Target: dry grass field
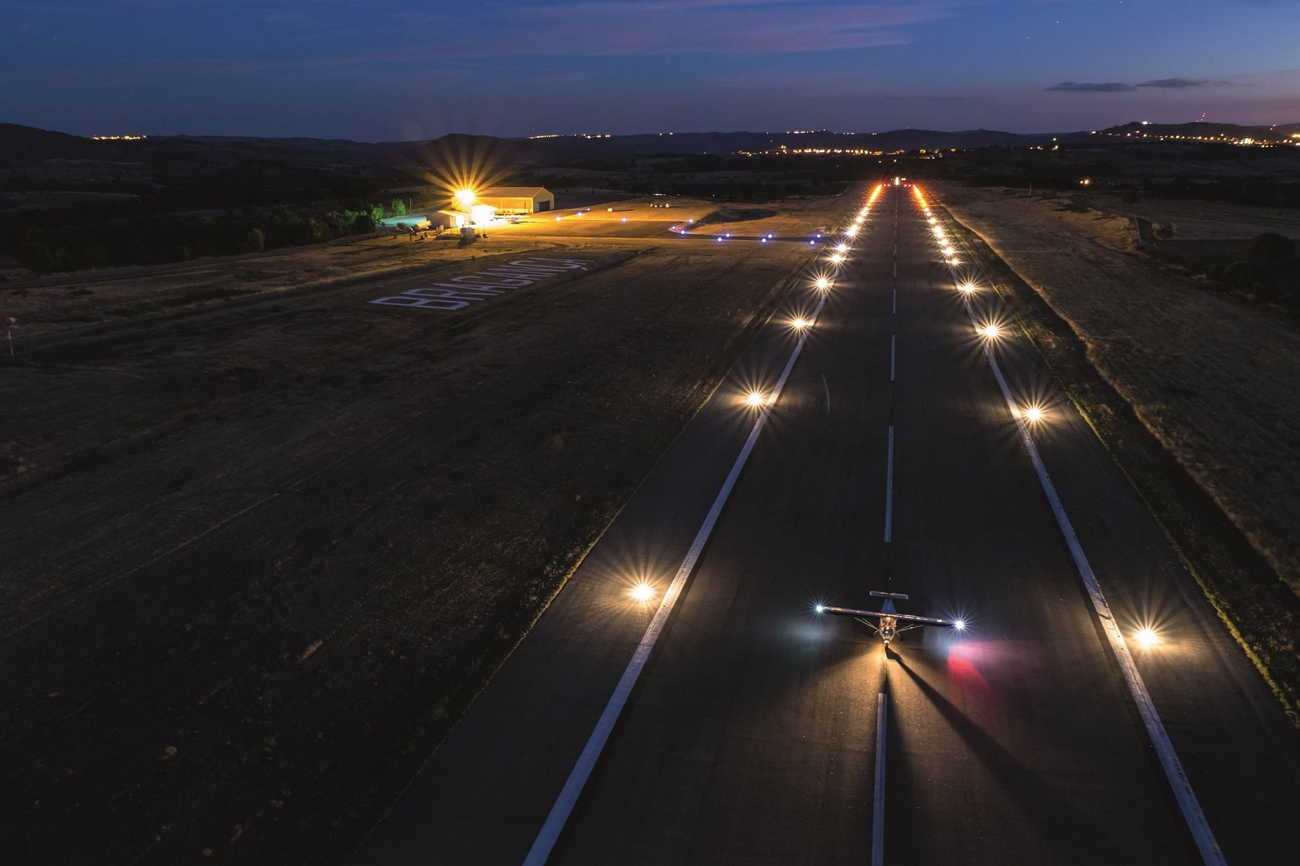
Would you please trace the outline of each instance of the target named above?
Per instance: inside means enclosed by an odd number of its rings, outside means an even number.
[[[1098,212],[1074,212],[1049,201],[1006,196],[996,191],[945,186],[942,197],[957,217],[974,229],[1076,329],[1097,368],[1133,403],[1141,418],[1213,496],[1295,590],[1300,587],[1300,429],[1300,336],[1290,325],[1183,280],[1132,254],[1133,231],[1125,218]],[[1244,228],[1239,214],[1233,232]],[[1171,209],[1152,211],[1170,216]]]
[[[0,447],[1,674],[12,687],[0,712],[0,755],[9,791],[19,793],[0,842],[16,863],[332,862],[366,829],[527,625],[717,380],[809,256],[807,244],[679,238],[665,229],[685,208],[521,223],[465,249],[431,240],[371,240],[123,274],[75,275],[2,294],[23,325],[15,360],[6,359],[0,397],[11,410]],[[371,300],[522,257],[576,258],[592,264],[450,313],[370,304]],[[767,222],[791,233],[839,216],[835,198],[782,209]]]
[[[1218,240],[1249,238],[1260,233],[1273,232],[1300,239],[1300,212],[1289,208],[1273,208],[1186,199],[1149,198],[1127,203],[1117,195],[1104,193],[1089,193],[1085,198],[1088,205],[1097,211],[1124,217],[1131,216],[1143,217],[1157,223],[1174,226],[1174,238]]]

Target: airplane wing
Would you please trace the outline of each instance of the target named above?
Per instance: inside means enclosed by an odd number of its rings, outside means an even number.
[[[820,605],[815,609],[820,613],[856,617],[870,617],[877,618],[885,616],[889,616],[899,621],[916,623],[924,625],[956,627],[956,623],[949,620],[913,615],[854,609]]]

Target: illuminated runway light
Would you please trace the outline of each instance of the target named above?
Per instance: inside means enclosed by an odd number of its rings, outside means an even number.
[[[1004,330],[996,323],[990,322],[980,326],[977,330],[981,337],[989,341],[999,341],[1004,335]]]
[[[1143,627],[1134,634],[1134,638],[1141,647],[1145,649],[1150,649],[1160,643],[1160,637],[1156,631],[1149,627]]]
[[[790,328],[796,331],[803,331],[811,327],[813,323],[809,320],[802,317],[797,317],[789,321]]]
[[[840,253],[844,253],[848,252],[849,248],[846,243],[841,243],[836,246],[836,251]]]
[[[979,290],[978,286],[974,283],[969,281],[965,281],[956,286],[957,290],[964,294],[968,295],[978,292]]]
[[[859,230],[859,226],[855,223],[849,226],[845,231],[845,234],[850,237],[855,237]]]
[[[643,582],[637,584],[629,591],[629,595],[635,600],[639,602],[649,602],[657,596],[657,591],[652,585]]]
[[[829,257],[829,261],[836,265],[843,263],[845,259],[843,255],[839,253],[835,253]]]
[[[960,260],[955,257],[950,257],[945,261],[951,266],[955,266],[961,264]]]
[[[1031,404],[1026,406],[1021,407],[1016,411],[1019,417],[1032,426],[1036,426],[1045,422],[1047,417],[1046,410],[1038,405]]]
[[[826,276],[817,277],[814,283],[815,288],[820,291],[829,291],[832,286],[832,281]]]
[[[967,625],[964,619],[958,619],[954,621],[954,628],[958,631],[963,631],[966,629]]]
[[[773,397],[761,391],[751,390],[745,395],[744,400],[745,404],[751,408],[760,408],[764,406],[769,405],[773,402]]]
[[[815,613],[820,614],[824,614],[825,606],[819,603],[814,605],[814,609]]]

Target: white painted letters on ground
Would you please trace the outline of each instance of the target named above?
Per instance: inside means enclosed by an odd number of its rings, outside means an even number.
[[[566,273],[589,270],[593,263],[589,260],[537,257],[514,260],[502,265],[417,288],[406,290],[396,295],[374,299],[371,304],[452,312],[463,309],[471,304],[506,293],[510,289],[523,288],[545,279]]]

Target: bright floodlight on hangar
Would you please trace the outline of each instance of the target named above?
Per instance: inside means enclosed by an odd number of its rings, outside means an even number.
[[[554,194],[542,187],[493,187],[478,191],[477,203],[494,207],[499,214],[527,214],[551,210],[555,207]]]

